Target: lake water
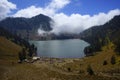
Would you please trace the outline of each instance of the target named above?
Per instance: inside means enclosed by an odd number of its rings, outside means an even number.
[[[35,45],[37,48],[37,55],[40,56],[47,57],[62,58],[80,58],[85,56],[84,53],[84,48],[89,45],[88,43],[82,40],[78,39],[72,39],[70,40],[56,40],[42,41],[30,41],[30,43]]]

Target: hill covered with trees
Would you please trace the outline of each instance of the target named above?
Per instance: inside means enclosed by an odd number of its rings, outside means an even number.
[[[100,51],[101,51],[102,47],[110,43],[112,43],[116,46],[113,47],[115,47],[115,51],[119,54],[120,54],[120,15],[118,16],[116,16],[111,20],[105,24],[100,26],[95,26],[90,28],[86,30],[81,33],[80,34],[80,38],[90,43],[91,45],[87,47],[86,46],[85,53],[89,55],[90,54],[93,52]]]

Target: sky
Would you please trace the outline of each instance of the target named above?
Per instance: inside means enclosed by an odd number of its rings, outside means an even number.
[[[105,12],[105,13],[111,10],[119,8],[120,10],[120,0],[90,0],[92,1],[88,0],[70,0],[71,2],[62,9],[59,11],[57,12],[63,12],[68,15],[72,14],[73,13],[78,13],[83,15],[86,14],[92,15],[97,14],[100,12]],[[37,7],[44,7],[48,4],[49,4],[51,0],[8,0],[11,2],[17,5],[18,10],[26,8],[32,5],[36,6]],[[66,1],[64,0],[63,0],[61,1]]]
[[[104,24],[113,18],[114,16],[119,15],[120,15],[120,4],[119,6],[120,0],[0,0],[0,20],[1,20],[9,16],[14,17],[23,17],[30,18],[37,15],[42,14],[46,15],[52,18],[55,22],[50,24],[52,24],[52,26],[53,30],[50,32],[59,33],[63,32],[72,33],[78,33],[84,30],[93,26],[99,25],[103,25]],[[39,33],[41,33],[41,30],[38,30]]]

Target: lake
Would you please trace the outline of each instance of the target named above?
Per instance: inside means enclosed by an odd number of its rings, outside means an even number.
[[[35,45],[37,48],[37,55],[42,57],[46,57],[61,58],[81,58],[85,56],[84,52],[84,48],[89,45],[88,43],[82,40],[78,39],[71,39],[69,40],[56,40],[42,41],[30,41],[30,43]]]

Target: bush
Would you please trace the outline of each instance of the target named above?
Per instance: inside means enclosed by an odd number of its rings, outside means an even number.
[[[115,56],[112,56],[111,59],[111,63],[113,66],[116,62]]]
[[[67,69],[70,73],[71,69],[71,68],[67,68]]]
[[[87,71],[89,75],[94,75],[94,72],[91,66],[89,65],[88,64]]]
[[[120,56],[120,42],[118,42],[116,47],[115,50],[116,54]]]
[[[84,73],[84,70],[79,70],[78,74],[79,73],[80,74]]]
[[[23,59],[22,53],[20,52],[19,51],[18,56],[20,61],[24,60]]]
[[[104,60],[103,65],[107,65],[108,64],[106,60]]]
[[[22,61],[26,59],[26,50],[23,48],[21,52],[18,53],[19,60],[22,62]]]

